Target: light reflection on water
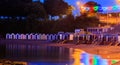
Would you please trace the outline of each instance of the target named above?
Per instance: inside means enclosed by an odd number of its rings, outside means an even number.
[[[74,60],[73,65],[82,65],[81,61],[80,63],[81,56],[80,55],[85,51],[83,51],[79,49],[74,49],[74,51],[72,55],[72,57]]]
[[[88,64],[93,65],[110,65],[106,62],[108,61],[105,59],[100,58],[100,56],[88,54],[83,51],[79,49],[67,48],[60,47],[50,46],[44,46],[36,45],[30,44],[32,45],[16,44],[7,44],[6,47],[6,54],[4,58],[7,59],[20,61],[24,61],[28,63],[28,65],[90,65]]]

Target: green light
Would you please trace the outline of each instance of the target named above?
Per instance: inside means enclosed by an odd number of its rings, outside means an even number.
[[[115,64],[117,62],[114,60],[112,60],[112,64]]]
[[[97,56],[95,54],[93,57],[93,65],[97,65]]]
[[[98,10],[98,6],[94,6],[94,11],[97,11]]]

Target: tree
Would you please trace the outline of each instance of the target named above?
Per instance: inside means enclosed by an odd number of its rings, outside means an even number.
[[[55,16],[63,16],[61,15],[71,14],[72,12],[72,7],[67,4],[67,3],[62,0],[45,0],[44,5],[46,11],[48,15]],[[70,13],[68,13],[68,12],[69,12]]]
[[[68,15],[67,17],[63,19],[56,22],[55,22],[54,26],[52,30],[57,33],[57,32],[61,31],[66,32],[73,32],[75,28],[74,21],[74,16],[72,15]]]
[[[76,18],[75,23],[75,28],[82,28],[86,29],[88,27],[95,27],[99,25],[97,24],[101,24],[98,18],[94,17],[81,16],[80,16]]]
[[[96,11],[97,13],[99,9],[97,8],[101,6],[101,5],[93,1],[90,1],[86,3],[85,2],[84,7],[88,7],[90,9],[88,11],[82,12],[81,13],[82,15],[87,14],[87,16],[95,16],[96,15]],[[97,10],[94,10],[95,7]]]
[[[43,3],[37,2],[33,2],[35,3],[28,3],[25,9],[27,10],[25,10],[27,14],[28,12],[28,17],[27,15],[28,19],[29,20],[46,20],[47,19],[47,15],[45,10],[42,4]]]

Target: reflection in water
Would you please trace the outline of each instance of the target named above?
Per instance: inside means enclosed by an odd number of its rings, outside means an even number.
[[[112,62],[114,61],[115,64],[116,61],[115,60],[111,60],[102,59],[100,56],[96,55],[89,54],[79,49],[67,48],[60,47],[48,46],[32,45],[34,44],[29,45],[31,44],[9,44],[5,45],[6,49],[6,53],[4,58],[7,59],[20,61],[24,61],[28,62],[28,65],[110,65],[114,63]]]
[[[74,49],[74,51],[72,55],[72,56],[74,60],[73,65],[111,65],[117,63],[115,62],[119,62],[116,60],[112,60],[104,59],[97,55],[91,54],[89,54],[79,49]]]
[[[28,45],[24,44],[7,44],[6,47],[6,56],[3,58],[7,59],[20,61],[24,61],[28,62],[28,65],[35,65],[33,64],[40,65],[71,65],[72,63],[73,62],[71,57],[70,57],[73,51],[68,48],[59,47],[51,46],[46,46],[42,45],[44,46],[35,45],[31,44],[32,45],[26,44]]]
[[[72,55],[72,56],[74,60],[73,65],[84,65],[80,62],[81,56],[80,56],[83,52],[83,51],[79,49],[74,49],[74,51]]]

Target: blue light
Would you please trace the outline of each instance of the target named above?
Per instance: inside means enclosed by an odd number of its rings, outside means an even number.
[[[8,19],[8,16],[3,17],[6,19]]]
[[[21,18],[18,16],[15,18],[18,20]]]
[[[99,65],[99,59],[101,59],[100,56],[96,55],[93,55],[93,65]]]
[[[32,0],[32,2],[38,2],[40,0]]]
[[[24,19],[25,21],[25,17],[21,17],[23,21]]]
[[[106,59],[99,59],[98,61],[98,65],[108,65],[108,64]]]
[[[4,16],[1,16],[0,18],[3,19],[4,19]]]
[[[44,3],[44,0],[40,0],[41,3]]]
[[[102,7],[103,11],[106,11],[107,9],[107,7]]]
[[[81,56],[81,60],[80,58],[81,63],[83,63],[85,65],[89,65],[89,54],[85,53],[82,53]]]

